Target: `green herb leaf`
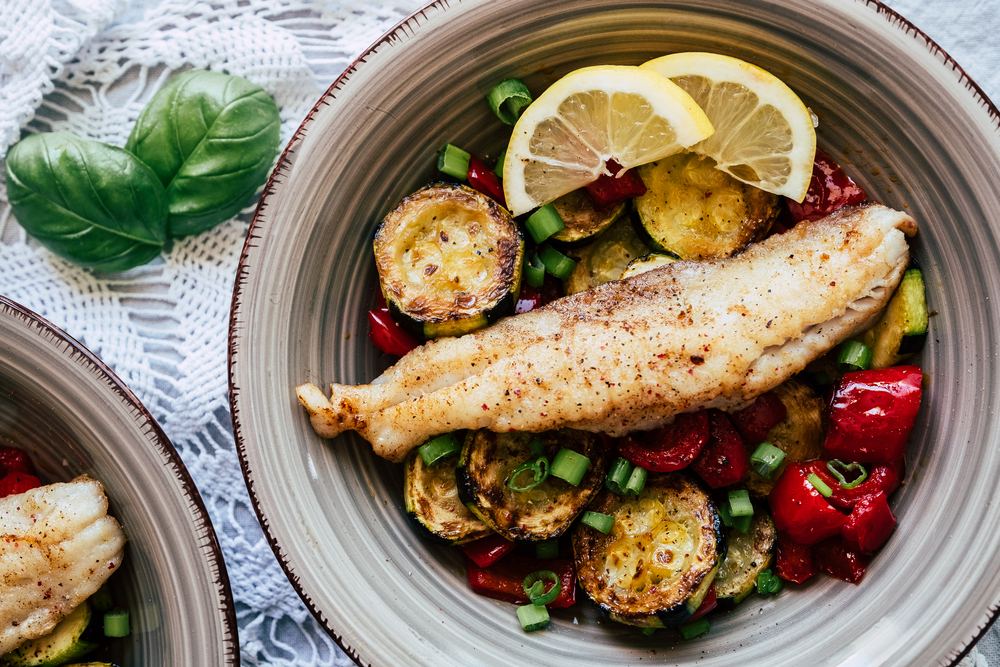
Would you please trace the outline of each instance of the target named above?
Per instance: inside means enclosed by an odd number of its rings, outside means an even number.
[[[158,255],[166,239],[167,216],[166,193],[153,171],[133,155],[119,148],[81,138],[67,132],[30,135],[8,150],[5,167],[8,198],[15,216],[26,232],[55,254],[70,261],[105,272],[120,272],[148,262]]]

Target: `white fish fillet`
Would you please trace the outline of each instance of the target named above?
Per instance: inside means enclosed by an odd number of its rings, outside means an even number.
[[[697,262],[684,261],[557,300],[544,308],[501,320],[489,328],[460,337],[439,339],[410,352],[369,386],[331,385],[331,400],[310,383],[296,389],[318,435],[330,438],[345,430],[358,430],[380,456],[399,462],[413,447],[436,435],[461,429],[542,431],[567,427],[618,435],[668,424],[675,414],[704,407],[737,408],[785,380],[843,340],[873,323],[889,300],[909,262],[906,235],[916,234],[916,222],[904,213],[875,204],[844,209],[820,221],[802,224],[753,246],[736,257]]]
[[[108,502],[100,483],[84,476],[68,483],[52,484],[0,499],[0,572],[3,582],[0,592],[0,654],[7,653],[26,641],[50,633],[57,623],[100,587],[122,562],[126,537],[114,518],[107,516]]]

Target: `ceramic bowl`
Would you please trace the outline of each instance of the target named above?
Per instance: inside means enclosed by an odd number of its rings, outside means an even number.
[[[327,92],[290,142],[263,195],[241,259],[231,318],[230,373],[232,408],[241,460],[253,502],[275,552],[305,603],[349,655],[364,665],[621,664],[928,666],[954,664],[990,624],[1000,599],[1000,406],[996,360],[1000,334],[1000,237],[1000,139],[998,111],[960,68],[920,31],[880,3],[828,0],[714,0],[466,0],[438,1],[412,16],[371,47]],[[375,457],[366,443],[350,435],[326,442],[315,436],[292,390],[299,383],[368,383],[389,363],[368,343],[365,311],[375,305],[376,279],[370,242],[377,222],[405,195],[434,178],[436,153],[448,141],[491,158],[505,145],[509,130],[493,118],[483,98],[495,82],[520,76],[535,94],[572,69],[595,64],[637,64],[666,53],[697,50],[719,52],[751,61],[785,80],[820,117],[818,144],[839,158],[873,198],[912,213],[922,226],[913,248],[926,273],[932,327],[927,346],[917,359],[930,379],[910,446],[905,486],[892,498],[899,525],[858,586],[822,577],[771,598],[756,597],[713,620],[710,634],[686,643],[670,630],[649,637],[602,619],[585,604],[557,614],[547,631],[525,634],[518,625],[513,606],[473,595],[466,585],[458,552],[421,541],[404,515],[399,469]]]
[[[43,482],[67,481],[83,473],[102,482],[109,500],[109,513],[118,519],[128,538],[123,566],[109,581],[115,600],[130,611],[131,636],[109,642],[94,658],[126,666],[175,667],[182,665],[213,667],[240,665],[235,610],[222,555],[205,506],[181,459],[151,415],[105,364],[72,338],[36,314],[0,296],[0,437],[0,445],[17,447],[28,452],[38,468]]]

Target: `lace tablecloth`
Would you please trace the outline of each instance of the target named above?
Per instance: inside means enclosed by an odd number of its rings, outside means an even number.
[[[251,508],[234,449],[226,388],[226,330],[233,278],[252,207],[208,233],[172,242],[157,261],[124,274],[96,274],[58,259],[28,238],[10,214],[0,169],[0,292],[48,318],[100,355],[148,406],[182,455],[204,497],[222,545],[236,600],[243,664],[305,667],[352,664],[307,613],[272,555]],[[265,88],[281,109],[283,145],[319,96],[359,52],[383,32],[422,4],[424,0],[210,0],[0,0],[0,154],[25,131],[71,130],[83,136],[121,146],[146,100],[174,73],[191,68],[222,70],[245,76]],[[957,59],[994,100],[1000,100],[1000,23],[995,0],[888,0],[890,6],[915,23]],[[994,629],[981,643],[967,664],[1000,667],[1000,635]]]

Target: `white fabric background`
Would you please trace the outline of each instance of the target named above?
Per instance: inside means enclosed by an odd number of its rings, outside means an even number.
[[[0,169],[0,292],[48,318],[100,355],[148,406],[183,456],[206,501],[223,548],[236,600],[244,665],[308,667],[351,664],[305,610],[276,563],[251,509],[234,450],[226,390],[226,329],[233,277],[252,208],[208,233],[171,243],[157,261],[124,274],[98,274],[59,260],[30,240],[10,214]],[[93,139],[121,146],[146,99],[173,74],[184,69],[207,68],[243,75],[264,87],[281,107],[283,144],[319,96],[360,51],[420,4],[420,0],[75,0],[0,0],[0,154],[24,132],[68,129]],[[994,100],[1000,100],[1000,2],[996,0],[889,0],[887,4],[915,23],[949,52]],[[1000,667],[1000,634],[994,629],[962,667]]]

